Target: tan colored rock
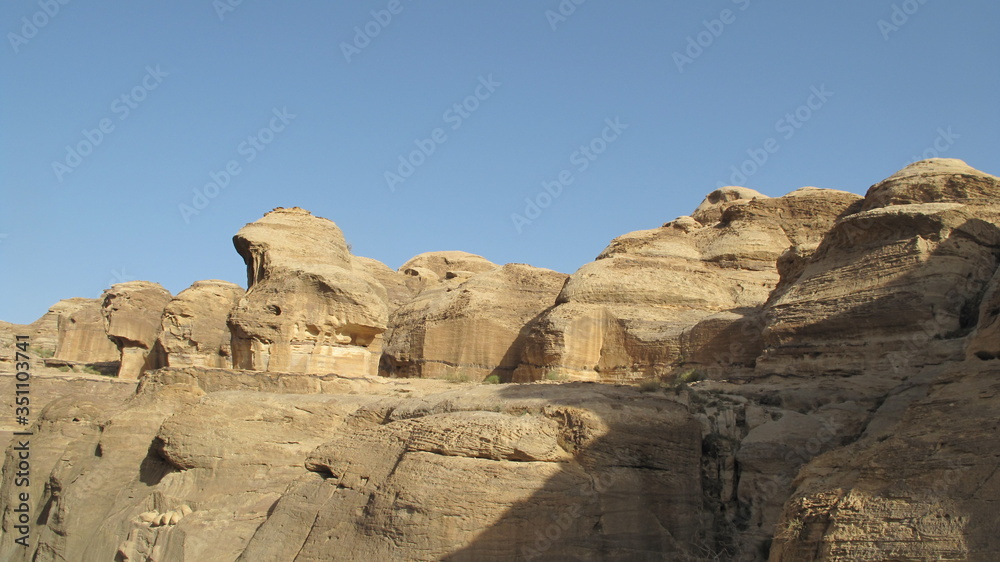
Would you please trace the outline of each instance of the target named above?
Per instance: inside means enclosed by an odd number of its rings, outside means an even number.
[[[975,331],[970,335],[966,348],[966,355],[968,359],[991,360],[1000,358],[1000,270],[998,270],[986,286],[980,304]]]
[[[374,278],[385,288],[387,296],[387,303],[390,313],[412,299],[413,293],[407,284],[408,277],[399,272],[393,270],[383,263],[375,259],[357,256],[352,256],[352,265],[354,269]]]
[[[876,413],[864,437],[854,444],[824,454],[806,466],[798,476],[794,495],[785,507],[774,538],[770,559],[776,562],[826,560],[995,560],[1000,549],[1000,540],[996,532],[996,503],[1000,498],[1000,463],[995,452],[1000,450],[1000,436],[993,426],[1000,400],[995,382],[1000,372],[994,363],[974,360],[929,368],[920,378],[924,381],[910,391],[894,393]]]
[[[209,280],[195,282],[192,286],[176,295],[163,310],[159,343],[165,354],[167,366],[181,367],[186,366],[220,367],[225,368],[232,367],[231,338],[227,323],[229,312],[244,293],[243,289],[237,285],[226,281]]]
[[[38,363],[56,358],[57,362],[64,361],[72,363],[95,364],[105,365],[118,360],[119,355],[116,347],[106,336],[100,310],[100,300],[81,298],[71,298],[58,301],[41,317],[29,325],[22,325],[0,322],[0,364],[13,362],[12,351],[18,335],[28,336],[30,356]],[[60,340],[66,340],[60,351]],[[83,332],[79,334],[71,333],[78,330]],[[76,321],[67,322],[71,317]]]
[[[354,268],[342,233],[334,223],[298,208],[284,209],[279,208],[241,229],[234,238],[234,244],[248,267],[248,290],[230,313],[234,367],[263,371],[311,373],[332,372],[352,374],[375,373],[388,314],[386,289],[373,277]]]
[[[657,229],[629,233],[613,240],[596,261],[584,266],[571,277],[558,298],[558,306],[546,312],[530,326],[529,343],[514,378],[520,381],[559,378],[621,382],[668,375],[681,365],[710,366],[752,366],[761,346],[759,334],[763,326],[758,311],[778,282],[776,263],[789,247],[816,243],[838,216],[860,201],[859,196],[839,191],[804,188],[779,198],[769,198],[744,188],[724,188],[709,195],[695,214],[705,220],[719,220],[708,226],[689,216],[680,218]]]
[[[756,364],[757,374],[792,373],[859,374],[878,370],[887,374],[885,385],[906,376],[914,367],[962,357],[967,336],[979,321],[979,300],[997,269],[1000,228],[988,219],[996,212],[989,202],[1000,199],[1000,179],[964,167],[956,174],[957,161],[920,161],[870,189],[861,211],[842,218],[807,258],[788,263],[781,289],[771,296],[766,313],[769,320],[763,334],[765,350]],[[924,201],[932,196],[953,201]]]
[[[918,163],[872,189],[864,201],[845,193],[805,188],[779,198],[722,192],[696,213],[712,224],[684,216],[659,229],[625,235],[565,283],[556,305],[530,316],[521,290],[537,297],[531,277],[559,275],[525,266],[507,266],[468,276],[415,265],[436,282],[395,312],[410,361],[444,356],[482,366],[520,324],[518,340],[542,341],[517,353],[541,358],[528,367],[561,368],[570,363],[596,374],[682,366],[691,374],[722,356],[717,377],[636,388],[592,383],[482,385],[358,375],[282,373],[196,367],[158,369],[144,374],[133,397],[124,396],[136,381],[51,375],[41,370],[32,382],[31,485],[14,486],[17,457],[8,449],[0,492],[0,512],[11,513],[16,491],[30,492],[34,542],[27,549],[13,542],[14,532],[0,532],[0,559],[163,560],[486,560],[495,559],[672,560],[994,560],[1000,557],[994,505],[1000,500],[1000,444],[995,421],[1000,402],[997,332],[1000,248],[991,175],[973,173],[953,162]],[[386,271],[352,258],[350,274],[376,279]],[[746,283],[771,278],[771,289]],[[280,284],[269,304],[282,305]]]
[[[474,559],[587,558],[597,556],[614,559],[679,558],[693,551],[702,524],[686,515],[700,500],[698,471],[693,464],[666,460],[700,455],[698,427],[678,405],[662,398],[640,399],[627,389],[564,385],[501,387],[488,385],[454,391],[399,405],[383,424],[365,426],[329,441],[309,455],[306,466],[323,477],[299,481],[285,494],[245,549],[240,560],[272,559],[280,553],[276,542],[279,536],[304,559],[331,560],[318,529],[331,529],[340,549],[336,556],[349,559]],[[504,397],[496,412],[461,410],[490,398]],[[312,518],[311,529],[294,524]],[[643,500],[625,499],[639,492]],[[652,442],[668,435],[665,442]]]
[[[60,300],[47,310],[45,314],[30,325],[32,336],[31,340],[36,352],[42,355],[51,357],[58,350],[59,332],[59,327],[64,318],[68,317],[81,308],[94,303],[94,299],[74,298]]]
[[[102,312],[102,301],[94,299],[81,299],[76,302],[77,306],[72,310],[59,316],[57,328],[58,342],[54,356],[56,360],[90,364],[99,363],[108,363],[120,361],[121,354],[114,342],[108,337]]]
[[[466,381],[480,381],[493,374],[501,380],[510,380],[524,341],[522,332],[527,323],[552,305],[567,276],[553,271],[520,264],[508,264],[461,281],[457,279],[434,288],[427,288],[411,302],[394,312],[390,320],[380,371],[382,375],[398,377],[439,378]]]
[[[429,287],[433,287],[448,281],[459,282],[463,281],[478,273],[489,271],[499,266],[478,255],[460,251],[438,251],[422,253],[412,258],[399,268],[398,272],[406,277],[406,284],[412,293],[416,294]]]
[[[996,196],[1000,179],[995,176],[976,170],[961,160],[936,158],[916,162],[904,168],[892,176],[871,187],[866,195],[864,205],[860,210],[868,210],[898,205],[921,203],[947,203],[951,202],[985,208],[979,212],[990,211],[997,212]],[[989,218],[995,222],[995,215]]]
[[[171,301],[171,294],[159,284],[145,281],[131,281],[124,283],[116,284],[104,292],[102,303],[102,311],[108,336],[117,346],[121,354],[118,376],[122,378],[135,379],[148,370],[161,367],[165,362],[162,351],[156,344],[160,329],[160,318],[165,307]]]
[[[718,189],[707,195],[691,216],[694,220],[702,224],[715,224],[721,220],[723,211],[734,202],[751,201],[755,199],[768,199],[769,197],[749,188],[737,186],[726,186]]]

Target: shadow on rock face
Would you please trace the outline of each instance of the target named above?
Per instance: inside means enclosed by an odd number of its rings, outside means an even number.
[[[159,437],[155,437],[150,445],[146,456],[142,461],[139,467],[139,481],[148,486],[155,486],[159,484],[165,475],[177,470],[164,460],[161,454],[163,442]]]

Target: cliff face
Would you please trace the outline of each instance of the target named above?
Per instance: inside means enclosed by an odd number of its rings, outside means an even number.
[[[410,302],[393,313],[383,355],[381,372],[388,376],[438,378],[481,381],[491,376],[508,383],[525,343],[523,332],[527,324],[552,305],[567,276],[556,272],[520,264],[509,264],[463,278],[456,275],[435,287],[426,288]]]
[[[133,395],[123,400],[124,380],[74,378],[41,370],[37,376],[42,409],[32,430],[31,512],[37,516],[32,548],[18,547],[7,516],[0,539],[0,558],[107,560],[547,560],[994,560],[1000,557],[995,505],[1000,499],[1000,449],[996,429],[1000,395],[1000,274],[1000,180],[952,159],[917,162],[859,195],[809,187],[772,199],[745,188],[725,188],[710,194],[691,216],[615,239],[597,259],[570,276],[519,264],[500,266],[463,251],[421,254],[395,272],[377,261],[351,256],[336,225],[297,209],[278,210],[239,231],[235,244],[248,265],[249,289],[203,281],[171,299],[148,284],[113,288],[105,299],[106,332],[122,346],[163,351],[168,367],[143,372]],[[8,450],[0,493],[0,510],[10,514],[17,458]],[[533,384],[476,384],[494,374],[497,381],[537,381]],[[156,301],[138,312],[121,302]]]

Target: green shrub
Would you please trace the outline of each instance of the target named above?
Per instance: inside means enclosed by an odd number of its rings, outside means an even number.
[[[690,369],[680,374],[677,378],[677,381],[684,384],[695,382],[707,379],[705,375],[701,370],[695,369]]]
[[[492,374],[494,375],[490,375],[483,381],[487,384],[500,384],[500,379],[498,375]]]
[[[456,383],[466,383],[471,381],[472,379],[468,372],[464,370],[450,370],[445,376],[445,380],[449,382]]]
[[[545,379],[549,381],[564,381],[568,380],[568,375],[554,371],[550,371],[545,375]]]
[[[106,366],[103,368],[99,368],[89,365],[82,367],[82,372],[89,374],[108,377],[117,377],[117,369],[110,369]]]
[[[657,379],[647,379],[639,382],[638,389],[642,392],[653,392],[659,390],[663,388],[661,381]]]

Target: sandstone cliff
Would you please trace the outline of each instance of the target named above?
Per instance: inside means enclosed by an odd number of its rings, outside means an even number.
[[[240,231],[235,244],[247,263],[250,289],[229,312],[233,353],[247,368],[168,367],[143,373],[133,397],[122,399],[130,381],[73,378],[41,369],[32,454],[31,510],[37,543],[27,550],[14,544],[10,518],[4,517],[0,560],[561,560],[996,560],[1000,555],[995,505],[1000,499],[1000,449],[996,429],[1000,319],[1000,179],[953,160],[919,161],[869,189],[865,196],[807,187],[774,199],[738,186],[714,191],[690,216],[615,239],[599,257],[570,276],[519,264],[501,266],[462,252],[422,254],[394,272],[376,261],[351,256],[336,225],[297,209],[279,210]],[[109,290],[108,331],[119,341],[140,342],[162,325],[161,346],[183,358],[224,353],[223,301],[190,315],[161,291],[142,283]],[[17,457],[8,449],[0,492],[0,511],[10,514]],[[144,299],[166,311],[153,325],[121,302]],[[536,384],[475,384],[492,375]],[[639,387],[602,384],[639,379]],[[384,377],[371,374],[380,354]]]
[[[520,264],[509,264],[467,277],[455,274],[450,278],[445,275],[439,286],[425,288],[416,298],[393,313],[379,372],[387,376],[437,378],[481,381],[490,376],[495,376],[497,381],[509,381],[524,344],[524,326],[553,304],[567,276],[553,271]]]
[[[521,382],[551,376],[612,382],[667,376],[680,367],[752,366],[760,347],[759,311],[778,281],[777,260],[787,249],[815,245],[838,217],[860,201],[860,197],[846,192],[805,188],[775,199],[744,188],[723,188],[709,195],[691,217],[681,217],[654,230],[638,231],[616,238],[595,260],[572,275],[557,299],[558,306],[546,312],[529,327],[528,343],[514,377]]]

